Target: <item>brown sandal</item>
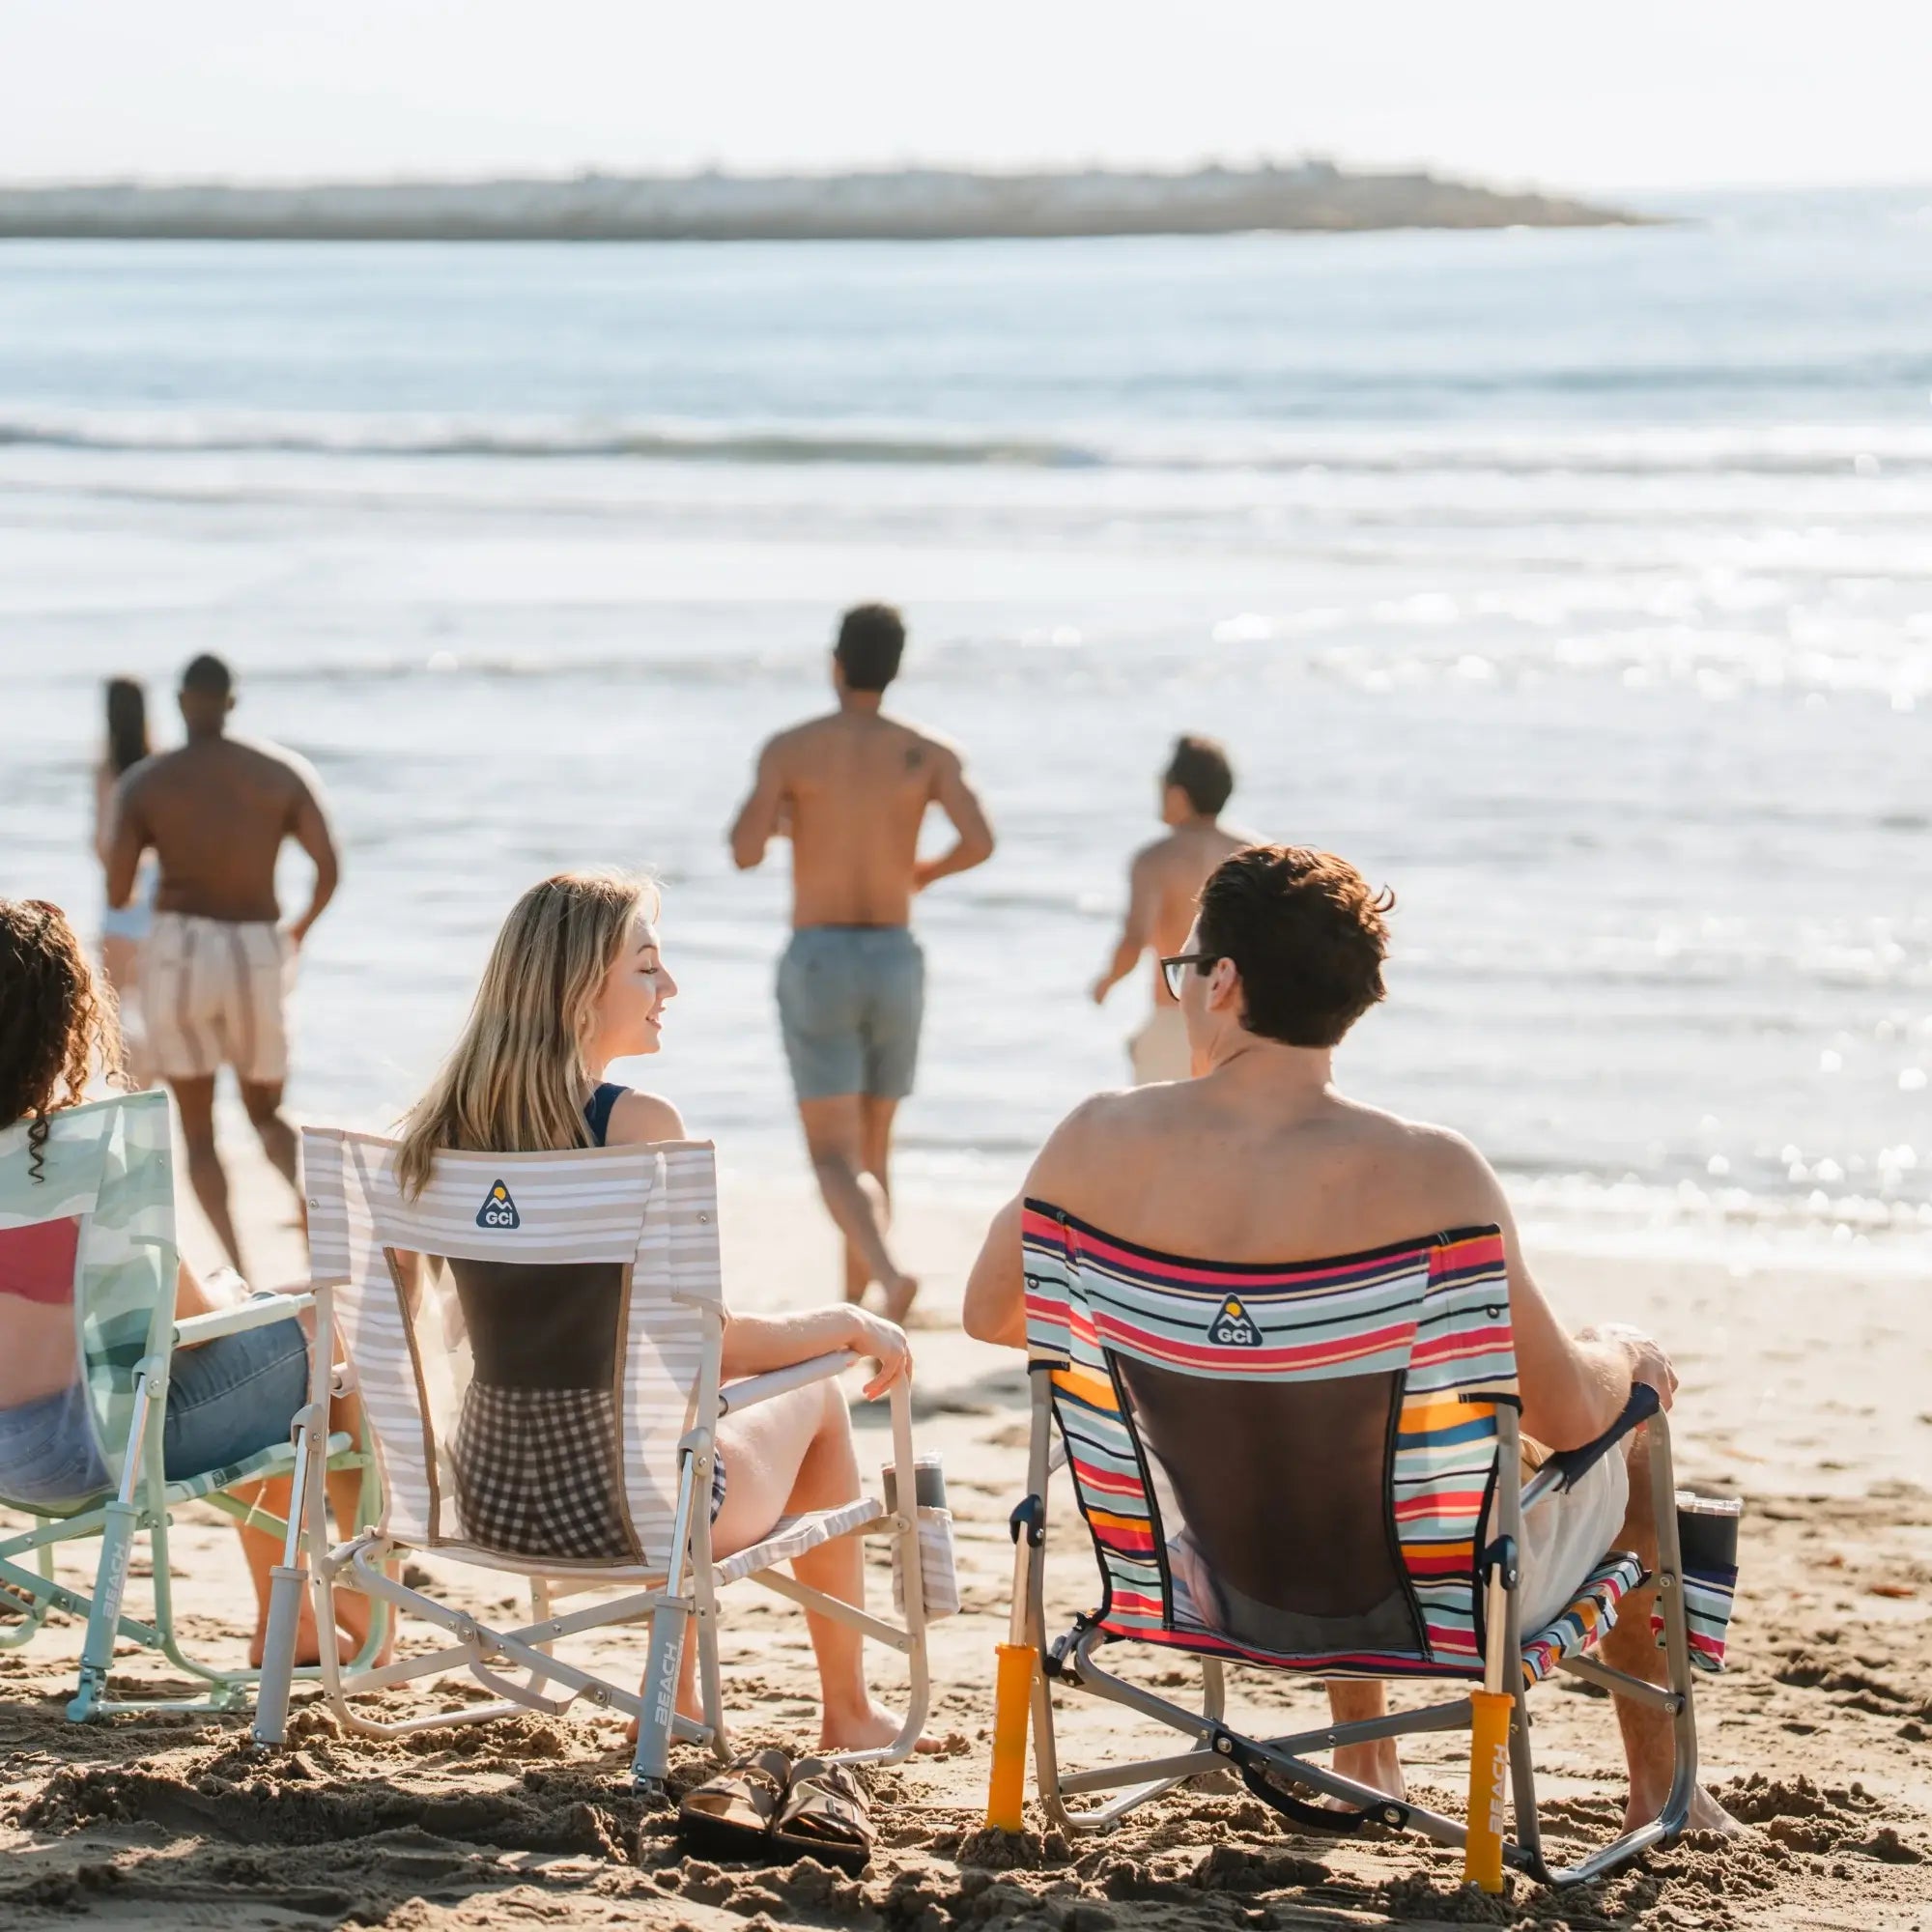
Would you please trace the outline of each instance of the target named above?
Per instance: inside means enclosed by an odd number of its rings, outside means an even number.
[[[791,1858],[809,1857],[855,1876],[866,1869],[876,1840],[866,1794],[847,1765],[806,1757],[793,1766],[788,1793],[772,1833],[772,1845]]]
[[[692,1852],[726,1860],[768,1859],[774,1822],[785,1801],[792,1766],[781,1751],[769,1748],[744,1754],[729,1769],[689,1792],[678,1807],[677,1832]]]

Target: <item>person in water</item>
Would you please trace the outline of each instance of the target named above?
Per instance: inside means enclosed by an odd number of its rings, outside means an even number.
[[[660,1051],[668,1003],[678,990],[660,947],[658,893],[646,880],[618,872],[570,871],[544,880],[520,897],[498,932],[469,1017],[449,1058],[403,1122],[395,1177],[406,1197],[419,1196],[442,1149],[507,1153],[685,1140],[685,1122],[671,1101],[606,1079],[611,1062]],[[522,1450],[596,1431],[591,1405],[610,1402],[608,1376],[599,1387],[529,1389],[496,1375],[480,1350],[457,1429],[458,1504],[472,1537],[514,1549],[530,1529],[529,1483],[550,1486],[541,1514],[553,1524],[608,1522],[608,1497],[591,1492],[611,1478],[580,1459],[526,1455]],[[834,1507],[857,1499],[861,1487],[848,1406],[837,1381],[823,1379],[727,1416],[719,1425],[713,1485],[712,1551],[721,1559],[767,1537],[781,1516]],[[911,1371],[909,1346],[899,1327],[848,1302],[781,1315],[729,1314],[724,1335],[722,1372],[726,1381],[781,1368],[848,1349],[878,1363],[864,1394],[876,1399]],[[857,1630],[807,1613],[823,1696],[822,1748],[879,1747],[896,1736],[899,1722],[870,1697]],[[792,1565],[800,1582],[857,1605],[866,1599],[862,1549],[847,1537],[802,1554]],[[683,1708],[691,1713],[689,1673],[696,1652],[688,1645]]]
[[[73,1296],[76,1223],[56,1219],[0,1232],[0,1492],[19,1503],[55,1507],[89,1500],[113,1487],[92,1425],[83,1366],[76,1351]],[[0,1130],[27,1121],[29,1149],[45,1145],[51,1114],[81,1102],[92,1075],[122,1083],[123,1050],[112,996],[93,973],[75,931],[59,908],[43,901],[0,899]],[[232,1464],[290,1437],[294,1414],[308,1399],[310,1343],[302,1321],[293,1318],[174,1350],[162,1426],[165,1476],[177,1482]],[[258,1599],[250,1663],[259,1666],[265,1634],[270,1569],[280,1560],[280,1543],[262,1530],[237,1524]],[[179,1319],[213,1312],[228,1302],[183,1264],[179,1268],[174,1305]],[[368,1600],[352,1591],[338,1599],[339,1621],[352,1651],[368,1634]],[[290,1482],[280,1477],[231,1492],[279,1516],[287,1511]],[[353,1524],[360,1473],[331,1474],[328,1485],[344,1535]],[[315,1662],[317,1640],[304,1604],[297,1660]],[[355,1418],[344,1404],[333,1426],[353,1428]]]

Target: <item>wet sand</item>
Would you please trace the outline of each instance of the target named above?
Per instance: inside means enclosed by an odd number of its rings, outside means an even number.
[[[1545,1894],[1519,1882],[1497,1902],[1459,1891],[1460,1861],[1412,1837],[1297,1835],[1236,1787],[1169,1795],[1114,1834],[1070,1844],[1035,1830],[1015,1844],[981,1835],[992,1650],[1003,1632],[1009,1555],[1004,1518],[1022,1486],[1025,1393],[1017,1360],[959,1338],[953,1317],[984,1205],[915,1201],[901,1208],[907,1253],[928,1282],[918,1336],[919,1446],[943,1454],[957,1524],[964,1609],[933,1631],[935,1755],[869,1776],[882,1841],[867,1877],[848,1881],[810,1863],[764,1871],[684,1861],[663,1816],[629,1795],[619,1724],[588,1711],[384,1743],[347,1737],[302,1694],[286,1754],[256,1759],[242,1719],[126,1719],[79,1729],[61,1719],[80,1632],[64,1621],[0,1662],[0,1921],[175,1927],[833,1924],[939,1932],[967,1925],[1082,1932],[1456,1921],[1655,1928],[1932,1927],[1932,1406],[1923,1378],[1932,1333],[1921,1284],[1900,1279],[1734,1273],[1722,1267],[1541,1256],[1546,1286],[1571,1320],[1614,1316],[1653,1326],[1680,1361],[1679,1471],[1702,1488],[1747,1497],[1740,1600],[1727,1675],[1699,1687],[1706,1778],[1753,1832],[1738,1843],[1693,1838],[1579,1894]],[[1558,1855],[1575,1856],[1614,1830],[1624,1795],[1614,1719],[1603,1697],[1558,1682],[1534,1700],[1546,1822]],[[815,1735],[814,1681],[801,1619],[766,1592],[740,1589],[725,1627],[726,1676],[743,1739],[803,1750]],[[727,1291],[745,1306],[820,1299],[834,1279],[832,1241],[812,1202],[758,1197],[742,1178],[726,1183]],[[177,1582],[190,1646],[239,1662],[241,1569],[229,1531],[198,1508],[178,1536]],[[1138,1747],[1133,1722],[1097,1704],[1071,1704],[1062,1749],[1076,1764]],[[1443,1809],[1460,1810],[1465,1747],[1448,1736],[1409,1747],[1411,1785]],[[1233,1672],[1233,1704],[1305,1720],[1323,1708],[1320,1690]],[[1092,1604],[1093,1563],[1078,1530],[1058,1540],[1049,1584],[1057,1614]],[[256,1207],[244,1225],[258,1281],[299,1272],[298,1238]],[[517,1580],[446,1566],[456,1599],[481,1614],[516,1620]],[[627,1676],[641,1664],[640,1636],[624,1631],[582,1651]],[[859,1407],[862,1466],[886,1460],[884,1412]],[[1163,1656],[1141,1666],[1148,1682],[1179,1687],[1187,1675]],[[257,1170],[242,1164],[239,1199],[272,1203]],[[677,1782],[703,1776],[705,1759],[680,1748]],[[393,1714],[428,1707],[413,1691],[386,1699]],[[206,1232],[189,1220],[184,1241],[206,1260]],[[871,1592],[890,1591],[879,1545]]]

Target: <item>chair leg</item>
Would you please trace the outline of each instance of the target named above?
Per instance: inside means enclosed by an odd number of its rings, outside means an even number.
[[[692,1447],[681,1450],[678,1496],[673,1520],[669,1566],[664,1596],[652,1613],[643,1691],[644,1707],[639,1716],[632,1770],[633,1787],[653,1800],[664,1797],[689,1610],[682,1595],[693,1569],[692,1531],[696,1458]],[[708,1539],[698,1556],[708,1559]]]
[[[47,1586],[46,1591],[27,1593],[22,1586],[19,1594],[28,1595],[27,1606],[20,1622],[0,1634],[0,1650],[17,1648],[29,1642],[43,1626],[53,1603],[53,1591],[55,1586],[52,1544],[43,1544],[37,1551],[36,1568]]]

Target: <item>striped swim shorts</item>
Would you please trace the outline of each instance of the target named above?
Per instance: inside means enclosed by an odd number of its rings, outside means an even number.
[[[155,1071],[166,1079],[207,1078],[228,1064],[249,1085],[277,1085],[286,1079],[289,1056],[284,1004],[293,984],[296,959],[293,942],[271,922],[232,922],[172,912],[156,912],[140,959],[141,1010]]]

